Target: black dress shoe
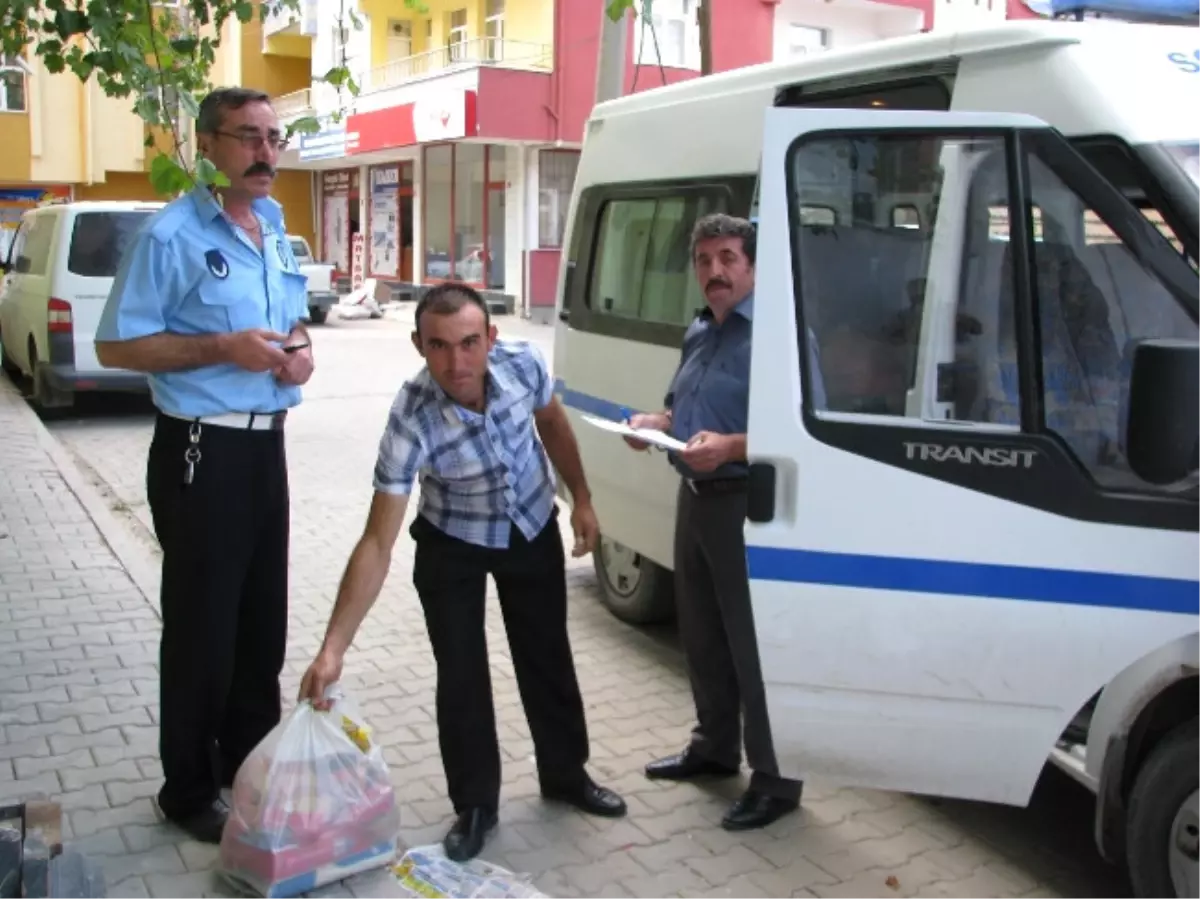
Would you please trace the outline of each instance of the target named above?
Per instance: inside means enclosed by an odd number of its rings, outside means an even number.
[[[625,816],[627,809],[625,801],[614,791],[596,784],[590,778],[586,778],[581,786],[573,788],[543,787],[542,792],[543,798],[567,803],[589,814],[605,817],[615,818]]]
[[[443,848],[447,857],[456,862],[464,862],[476,856],[482,849],[488,832],[497,825],[497,814],[489,809],[475,807],[463,811],[447,833],[443,841]]]
[[[653,761],[645,767],[645,776],[650,779],[660,779],[678,781],[684,781],[702,777],[725,778],[735,776],[739,773],[738,768],[721,765],[698,756],[689,748],[677,754]]]
[[[765,827],[782,817],[796,810],[799,806],[798,800],[770,796],[748,789],[734,804],[722,819],[722,827],[729,831],[740,831],[756,829]]]
[[[196,811],[181,815],[169,815],[164,810],[164,817],[199,842],[214,844],[219,844],[229,813],[229,808],[223,800],[217,799]]]

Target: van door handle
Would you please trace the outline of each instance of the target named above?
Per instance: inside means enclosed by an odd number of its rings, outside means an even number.
[[[777,474],[775,464],[764,463],[753,463],[749,466],[747,512],[747,520],[756,523],[768,523],[776,517],[776,486]]]
[[[560,321],[565,322],[569,322],[570,314],[569,308],[563,307],[558,313],[558,317]]]

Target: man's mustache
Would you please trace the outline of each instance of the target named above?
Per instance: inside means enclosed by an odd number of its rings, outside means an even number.
[[[267,163],[260,161],[250,166],[244,173],[243,177],[250,177],[261,174],[267,175],[273,178],[276,174],[275,169]]]
[[[722,287],[730,290],[732,286],[729,282],[719,278],[713,278],[705,285],[705,290],[715,287]]]

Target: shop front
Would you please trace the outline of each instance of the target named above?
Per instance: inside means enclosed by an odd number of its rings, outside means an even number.
[[[370,252],[367,256],[368,277],[413,283],[414,229],[414,161],[400,161],[371,167],[369,171],[370,190],[369,213]]]
[[[355,168],[327,171],[321,173],[321,260],[333,264],[336,278],[349,278],[352,270],[352,249],[356,235],[361,232],[359,170]]]
[[[505,288],[506,187],[507,183],[506,148],[502,146],[461,142],[431,145],[423,149],[424,186],[423,191],[424,281],[460,280],[480,288],[503,292]]]

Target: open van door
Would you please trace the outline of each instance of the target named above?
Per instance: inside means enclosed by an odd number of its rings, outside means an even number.
[[[747,546],[752,598],[773,734],[782,774],[853,785],[1024,805],[1058,737],[1089,699],[1137,660],[1198,632],[1196,485],[1150,483],[1129,467],[1123,436],[1133,347],[1151,337],[1196,343],[1196,274],[1162,236],[1052,129],[1034,118],[1010,114],[771,109],[766,116],[760,179],[757,277],[748,444],[752,467]],[[926,196],[934,218],[920,228],[883,226],[873,207],[897,195]],[[835,221],[807,219],[802,212],[813,195],[848,213]]]

